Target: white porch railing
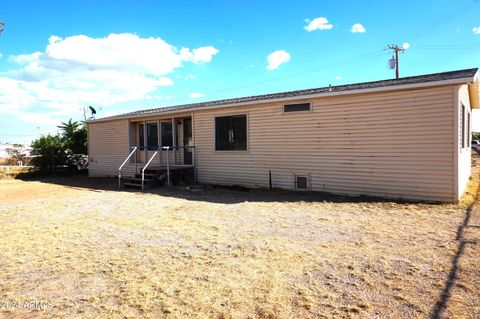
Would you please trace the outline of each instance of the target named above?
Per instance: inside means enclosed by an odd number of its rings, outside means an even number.
[[[134,147],[120,167],[119,170],[119,188],[121,187],[122,169],[132,156],[134,156],[135,162],[135,173],[137,174],[138,170],[137,167],[138,163],[136,155],[137,151],[145,151],[147,160],[141,171],[141,184],[142,190],[144,190],[145,178],[145,172],[150,166],[157,155],[159,155],[159,161],[160,167],[166,171],[167,182],[167,186],[170,187],[170,175],[171,167],[177,168],[182,167],[189,167],[193,168],[193,175],[194,183],[196,183],[195,158],[195,146],[164,146],[149,150],[146,148]],[[186,160],[185,156],[185,152],[181,158],[180,164],[178,163],[176,153],[180,150],[191,150],[191,163],[186,164]],[[154,151],[154,153],[148,159],[148,151]],[[172,152],[172,156],[169,156],[170,152]],[[172,159],[174,163],[170,163]],[[161,164],[165,163],[165,165]]]
[[[124,161],[119,168],[118,183],[119,188],[121,188],[122,169],[124,166],[137,151],[138,149],[138,147],[134,146],[136,147],[131,147],[132,150],[131,151],[127,157]],[[137,163],[136,156],[134,156],[135,160],[135,164],[137,167]]]

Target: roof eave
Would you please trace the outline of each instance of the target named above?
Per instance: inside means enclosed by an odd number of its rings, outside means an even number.
[[[473,82],[468,84],[468,88],[470,103],[470,107],[473,109],[480,109],[479,85],[478,80],[478,73],[477,71],[473,77]]]
[[[87,123],[95,123],[126,119],[132,119],[154,117],[173,114],[186,113],[201,110],[216,109],[220,108],[246,106],[250,105],[277,102],[296,100],[309,99],[330,96],[350,95],[353,94],[378,92],[383,91],[392,91],[410,89],[448,85],[469,84],[469,92],[475,90],[473,87],[476,85],[476,96],[472,93],[470,96],[472,108],[479,108],[478,83],[478,77],[476,72],[475,75],[462,78],[437,81],[408,84],[402,84],[398,85],[373,88],[366,88],[334,92],[325,92],[307,95],[303,95],[288,97],[284,97],[260,100],[211,106],[199,107],[188,109],[188,108],[177,110],[167,111],[148,114],[128,115],[107,118],[103,118],[92,120],[88,120]]]

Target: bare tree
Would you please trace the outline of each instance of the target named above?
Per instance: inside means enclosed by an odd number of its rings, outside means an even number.
[[[3,33],[4,29],[4,27],[5,23],[1,21],[0,22],[0,35]]]
[[[24,165],[26,157],[26,155],[23,150],[23,146],[19,144],[13,144],[11,148],[7,148],[6,150],[8,157],[6,161],[7,161],[7,165]]]

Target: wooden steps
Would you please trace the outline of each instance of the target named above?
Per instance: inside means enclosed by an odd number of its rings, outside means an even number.
[[[167,166],[151,166],[146,169],[144,175],[144,188],[150,188],[158,185],[158,181],[163,176],[166,180],[167,170]],[[125,188],[142,190],[142,173],[137,173],[133,176],[135,177],[125,178],[123,185]],[[176,165],[168,167],[171,175],[180,172],[193,170],[193,165]]]

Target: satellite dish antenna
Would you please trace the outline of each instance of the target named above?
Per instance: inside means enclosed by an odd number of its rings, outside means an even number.
[[[392,70],[396,68],[396,61],[394,57],[392,55],[392,58],[388,60],[388,65],[389,69],[391,69]]]
[[[91,112],[92,116],[93,119],[96,113],[96,110],[91,106],[88,106]]]

